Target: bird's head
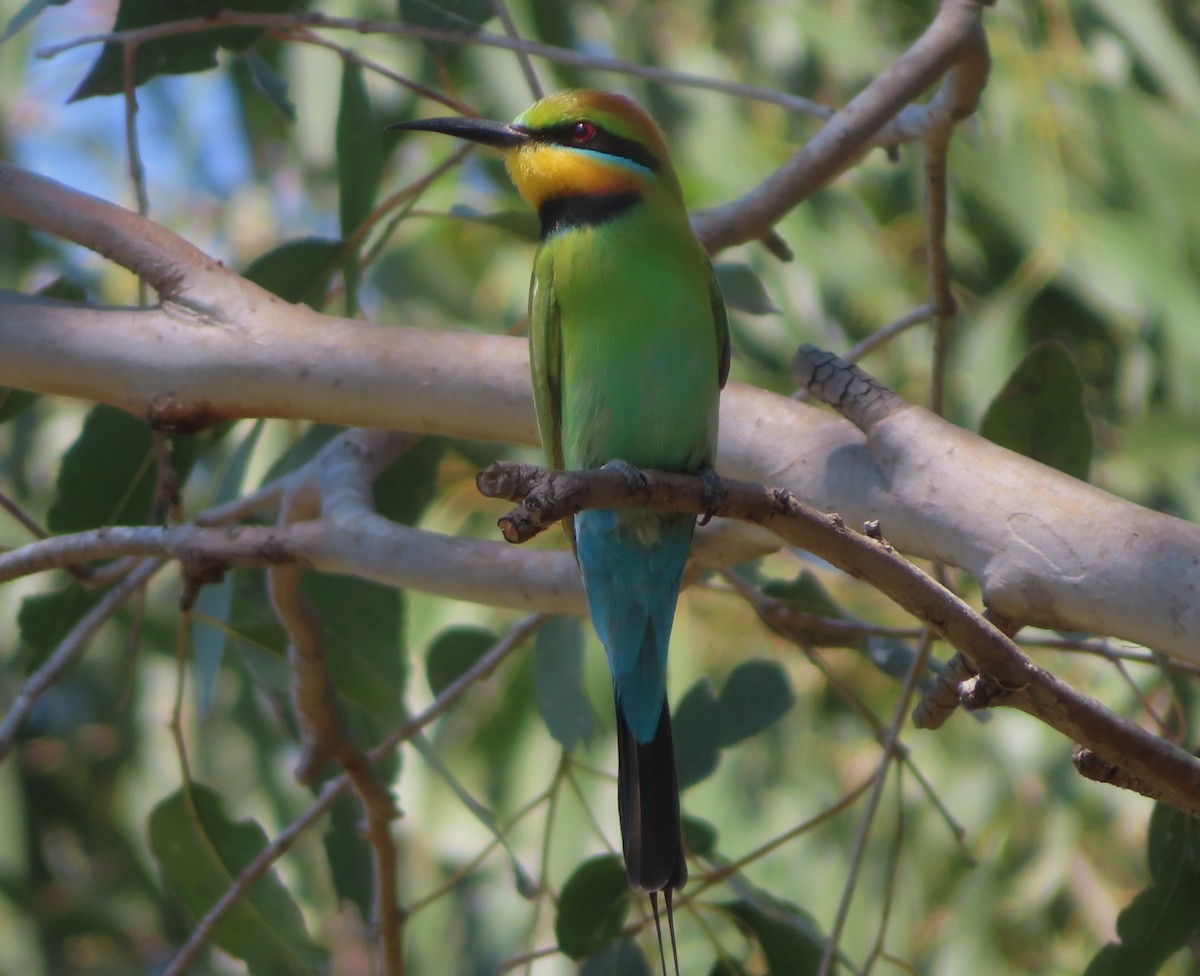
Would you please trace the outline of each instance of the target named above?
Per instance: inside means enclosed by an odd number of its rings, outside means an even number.
[[[428,119],[399,123],[392,128],[440,132],[486,145],[503,151],[508,171],[520,194],[532,208],[539,211],[545,202],[564,197],[630,193],[645,195],[664,192],[682,205],[682,194],[660,129],[645,111],[627,97],[597,90],[567,90],[542,98],[510,124],[462,117]]]

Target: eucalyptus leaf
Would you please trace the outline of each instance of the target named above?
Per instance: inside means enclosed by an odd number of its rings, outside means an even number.
[[[755,315],[776,314],[780,311],[772,302],[760,277],[747,264],[716,263],[714,269],[726,307]]]
[[[990,440],[1082,480],[1087,478],[1092,456],[1092,427],[1082,403],[1083,386],[1078,370],[1065,347],[1054,341],[1043,341],[1031,348],[988,408],[981,425],[981,434]]]
[[[268,837],[257,821],[233,821],[226,815],[220,795],[203,785],[193,783],[160,801],[150,815],[148,827],[151,847],[166,885],[194,918],[201,919],[267,844]],[[229,909],[213,929],[213,942],[231,955],[246,962],[252,976],[308,976],[325,970],[325,954],[310,940],[300,909],[273,870],[267,872]]]
[[[578,617],[559,616],[550,619],[536,633],[534,651],[534,673],[535,693],[540,713],[554,739],[568,752],[581,742],[587,742],[596,732],[596,718],[584,688],[584,640],[582,619]]]
[[[261,28],[227,27],[216,29],[203,29],[147,41],[139,46],[135,54],[133,77],[135,86],[161,75],[175,75],[204,71],[216,66],[218,48],[241,50],[255,43],[263,34]],[[213,8],[204,0],[177,0],[168,4],[158,0],[120,0],[112,32],[122,32],[179,21],[207,17]],[[70,101],[123,92],[124,82],[124,46],[117,42],[107,42],[89,72],[70,97]],[[283,13],[303,8],[307,0],[224,0],[221,8],[244,13]]]
[[[565,883],[560,894],[555,922],[555,932],[559,949],[571,959],[579,960],[594,955],[619,937],[631,906],[631,895],[624,865],[619,855],[603,855],[589,860],[580,865]]]

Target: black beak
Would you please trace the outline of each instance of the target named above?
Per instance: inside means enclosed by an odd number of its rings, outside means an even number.
[[[509,123],[463,117],[449,117],[416,120],[391,124],[388,129],[427,131],[446,134],[500,149],[512,149],[529,141],[529,132]]]

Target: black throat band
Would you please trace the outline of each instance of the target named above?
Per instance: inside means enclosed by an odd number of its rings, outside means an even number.
[[[577,194],[554,197],[543,202],[537,211],[541,224],[541,238],[544,240],[561,231],[577,227],[601,225],[615,218],[635,205],[642,197],[636,190],[604,194]]]

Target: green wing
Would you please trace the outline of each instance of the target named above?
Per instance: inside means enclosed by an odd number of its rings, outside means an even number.
[[[560,309],[555,297],[553,283],[554,276],[553,259],[549,248],[539,248],[535,259],[530,291],[529,317],[530,358],[534,400],[539,430],[544,451],[550,464],[560,470],[563,466],[563,453],[561,423],[561,375],[562,371],[560,317]]]
[[[731,354],[729,325],[726,308],[716,275],[710,264],[710,293],[712,314],[716,329],[716,339],[719,351],[719,369],[718,373],[719,387],[723,389],[729,376]]]

